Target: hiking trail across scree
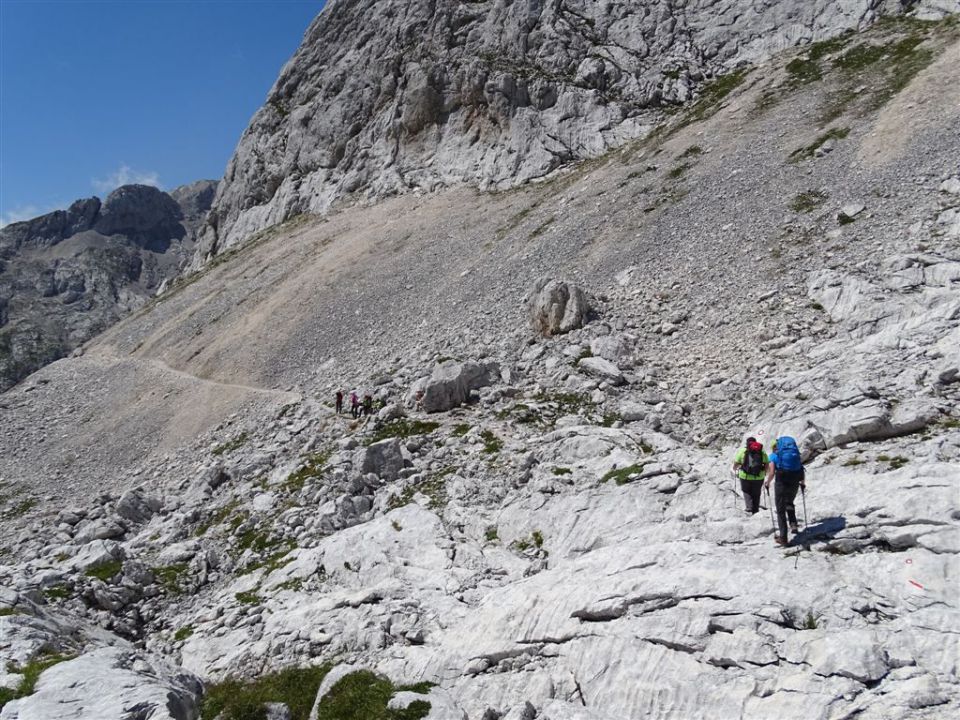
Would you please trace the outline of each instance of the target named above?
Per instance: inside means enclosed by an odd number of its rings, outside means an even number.
[[[162,371],[191,382],[197,382],[222,388],[262,394],[282,399],[289,403],[303,401],[303,395],[290,391],[259,387],[238,383],[230,383],[208,378],[201,377],[172,367],[163,360],[154,358],[139,358],[133,357],[125,358],[101,352],[86,356],[107,360],[125,360],[149,365]]]

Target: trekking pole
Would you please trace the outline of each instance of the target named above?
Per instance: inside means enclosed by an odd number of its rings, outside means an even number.
[[[807,516],[807,512],[805,496],[805,487],[801,485],[801,492],[803,504],[804,516],[804,529],[806,532],[808,525]]]
[[[772,529],[775,534],[779,533],[778,532],[774,518],[772,503],[769,488],[765,486],[765,491],[767,496],[768,508],[770,514],[771,520]]]

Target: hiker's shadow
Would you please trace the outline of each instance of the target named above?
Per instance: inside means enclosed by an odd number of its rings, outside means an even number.
[[[845,517],[841,516],[826,518],[813,525],[808,526],[794,538],[792,544],[803,545],[808,545],[830,541],[841,531],[846,528],[847,524]]]

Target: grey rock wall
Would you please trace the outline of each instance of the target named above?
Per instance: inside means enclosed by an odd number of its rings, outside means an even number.
[[[482,0],[474,3],[449,0],[341,0],[329,3],[307,30],[300,48],[282,70],[263,107],[254,115],[227,167],[193,266],[261,229],[304,212],[323,213],[341,198],[371,198],[459,183],[498,188],[542,177],[568,162],[593,157],[647,132],[667,108],[689,101],[710,78],[742,63],[757,62],[780,50],[866,26],[882,15],[918,9],[929,16],[960,9],[954,0],[916,3],[905,0],[693,0],[681,3],[670,0]]]

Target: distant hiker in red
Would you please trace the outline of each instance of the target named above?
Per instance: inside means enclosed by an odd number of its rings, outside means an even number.
[[[337,390],[335,397],[335,410],[336,414],[341,414],[343,407],[343,394],[341,390]]]
[[[359,415],[360,406],[359,399],[356,392],[351,392],[350,397],[351,409],[351,413],[352,417],[357,418]]]
[[[746,514],[756,514],[759,510],[761,493],[769,459],[762,446],[754,437],[748,437],[744,446],[738,449],[733,462],[732,469],[739,479],[741,489],[745,503]]]

